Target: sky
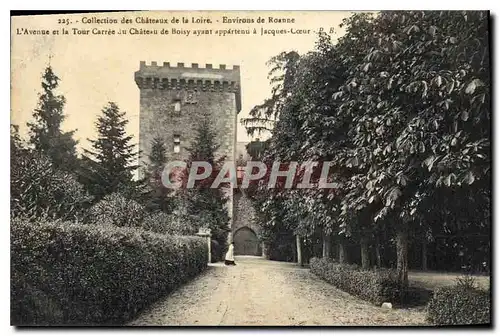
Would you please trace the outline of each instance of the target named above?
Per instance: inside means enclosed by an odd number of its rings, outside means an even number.
[[[75,137],[79,142],[80,149],[90,147],[87,138],[95,138],[95,121],[106,103],[113,100],[125,113],[130,122],[126,131],[134,136],[134,142],[138,142],[139,126],[139,90],[134,81],[134,72],[138,70],[140,61],[176,64],[181,61],[187,66],[192,63],[217,65],[224,64],[230,69],[233,65],[240,65],[242,98],[242,109],[238,117],[237,141],[244,142],[251,140],[239,120],[248,116],[249,110],[270,95],[271,89],[267,76],[269,69],[266,64],[269,59],[283,51],[295,50],[302,54],[312,50],[317,37],[315,33],[321,27],[327,31],[335,27],[334,40],[344,33],[337,25],[352,13],[345,11],[259,12],[192,12],[132,12],[87,14],[74,14],[12,17],[11,34],[11,122],[20,126],[22,135],[27,135],[26,122],[30,121],[41,90],[41,77],[48,62],[61,80],[58,92],[66,97],[64,130],[76,130]],[[137,17],[167,19],[187,17],[190,23],[136,24]],[[219,29],[248,29],[252,32],[255,27],[257,34],[217,36],[213,33]],[[280,30],[310,30],[310,34],[261,35],[261,28]],[[96,28],[103,31],[125,29],[127,35],[74,34],[74,28],[79,32]],[[169,35],[130,35],[130,28],[155,29],[159,31],[163,28],[169,31]],[[28,30],[50,30],[50,35],[38,35],[24,34]],[[212,35],[193,36],[193,30],[212,29]],[[117,18],[118,24],[95,23],[95,19]],[[294,19],[294,23],[269,23],[269,17],[280,19]],[[171,33],[173,28],[191,31],[189,36]],[[224,15],[229,19],[245,19],[245,23],[224,23]],[[130,18],[133,24],[120,24],[122,17]],[[70,34],[61,36],[62,28],[67,29]],[[264,24],[255,22],[260,16],[265,20]],[[199,19],[205,23],[191,23],[193,19]],[[53,35],[52,30],[58,30],[60,35]],[[252,18],[255,23],[247,23]],[[206,23],[207,18],[213,23]]]

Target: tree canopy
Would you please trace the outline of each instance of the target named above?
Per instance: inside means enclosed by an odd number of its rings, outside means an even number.
[[[401,282],[406,282],[407,235],[409,231],[440,232],[463,230],[472,226],[482,232],[489,227],[491,168],[491,121],[488,27],[488,15],[484,12],[398,12],[389,11],[376,14],[357,13],[342,22],[347,32],[334,45],[327,34],[320,33],[314,51],[295,57],[283,57],[297,53],[283,53],[271,60],[272,73],[281,73],[270,80],[276,86],[269,99],[252,110],[253,124],[245,120],[249,135],[259,129],[254,126],[262,115],[275,121],[263,158],[270,161],[332,162],[330,179],[340,184],[336,189],[308,189],[261,191],[260,205],[267,214],[265,225],[273,225],[272,218],[278,217],[299,234],[309,236],[319,232],[363,239],[382,227],[396,234]]]

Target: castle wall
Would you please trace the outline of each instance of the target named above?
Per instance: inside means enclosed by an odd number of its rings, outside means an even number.
[[[260,228],[257,223],[255,210],[252,203],[251,199],[245,194],[247,192],[244,190],[235,191],[233,198],[234,202],[234,224],[232,228],[232,234],[234,235],[235,232],[241,228],[247,227],[253,230],[258,237],[260,234]]]
[[[222,92],[175,90],[159,90],[150,88],[141,90],[140,99],[141,108],[140,119],[140,136],[139,145],[142,155],[141,162],[147,162],[147,156],[151,149],[152,140],[156,137],[163,139],[168,155],[167,160],[182,160],[188,158],[188,150],[196,134],[196,129],[206,112],[210,116],[211,124],[217,134],[216,139],[220,146],[216,154],[220,156],[225,155],[230,162],[234,160],[236,130],[234,121],[237,115],[235,94],[230,92]],[[180,153],[174,153],[174,135],[180,135]],[[181,100],[181,112],[175,112],[175,104],[180,96]],[[187,103],[186,99],[188,94],[196,98],[196,103]]]
[[[149,65],[141,61],[140,68],[135,74],[135,80],[140,90],[140,132],[139,136],[140,166],[147,164],[153,138],[160,138],[164,142],[168,161],[187,159],[189,155],[188,150],[196,135],[196,128],[207,116],[213,129],[216,133],[216,140],[219,147],[216,157],[226,156],[226,161],[235,161],[237,115],[241,108],[240,75],[239,67],[235,66],[228,70],[224,64],[215,69],[211,64],[206,64],[204,68],[200,68],[197,63],[187,67],[182,63],[178,63],[175,67],[166,62],[159,66],[155,61]],[[233,198],[232,189],[227,189],[226,193],[229,198],[227,206],[230,217],[233,217]],[[174,149],[176,137],[180,140],[180,150],[177,154]]]
[[[224,64],[215,69],[211,64],[206,64],[204,69],[195,64],[188,67],[179,62],[176,68],[166,62],[160,67],[153,61],[150,66],[141,61],[139,70],[135,74],[135,80],[140,90],[140,135],[139,145],[141,152],[141,163],[146,162],[153,138],[160,137],[166,145],[169,160],[186,159],[188,155],[187,151],[196,133],[196,127],[200,122],[205,114],[210,116],[211,124],[216,132],[219,150],[216,154],[222,156],[231,161],[235,159],[236,126],[237,114],[241,110],[240,75],[238,65],[228,70]],[[180,136],[180,153],[174,153],[174,135]],[[175,110],[180,103],[180,111]]]

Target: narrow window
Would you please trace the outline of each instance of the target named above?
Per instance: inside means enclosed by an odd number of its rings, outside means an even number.
[[[174,153],[180,153],[180,135],[176,134],[174,136]]]
[[[175,112],[179,113],[181,110],[181,104],[178,100],[176,103],[175,101],[174,110]]]

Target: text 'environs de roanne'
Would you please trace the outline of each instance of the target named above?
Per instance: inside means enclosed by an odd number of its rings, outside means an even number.
[[[162,24],[179,23],[179,19],[175,17],[153,18],[145,16],[140,16],[133,19],[124,17],[120,19],[107,17],[106,18],[92,17],[83,17],[81,21],[84,24],[114,24],[125,23],[148,24]],[[222,24],[241,24],[264,23],[286,23],[291,24],[295,23],[295,18],[277,17],[271,16],[255,18],[251,17],[238,17],[222,16]],[[201,16],[193,16],[182,23],[206,24],[210,24],[214,23],[214,19]],[[215,21],[219,23],[219,20]]]

